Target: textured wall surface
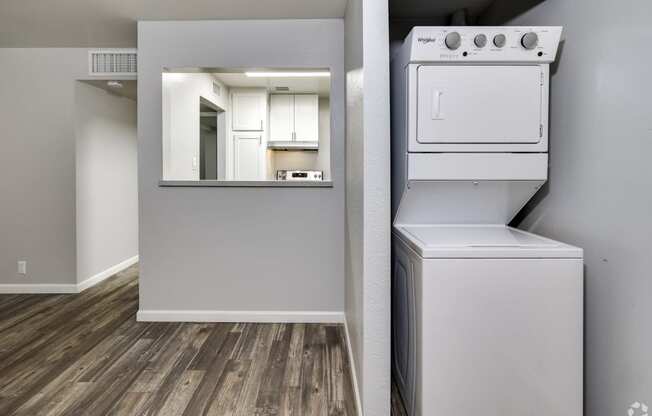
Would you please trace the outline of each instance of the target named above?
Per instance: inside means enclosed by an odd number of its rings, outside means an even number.
[[[652,245],[652,165],[649,160],[652,149],[652,85],[649,81],[652,59],[648,53],[652,40],[652,3],[644,0],[617,2],[606,0],[547,0],[507,24],[564,26],[563,41],[557,64],[553,65],[551,82],[550,181],[521,216],[523,228],[582,247],[585,251],[585,414],[593,416],[627,415],[628,406],[635,400],[652,405],[652,357],[650,353],[652,313],[652,257],[650,253]],[[506,15],[497,6],[492,15]]]
[[[140,293],[140,309],[173,311],[194,310],[223,311],[317,311],[342,312],[344,307],[344,109],[343,23],[341,19],[328,20],[145,22],[139,23],[139,94],[138,109],[139,131],[140,253],[141,268]],[[332,188],[163,188],[158,186],[161,173],[161,68],[166,67],[282,67],[329,68],[331,72],[331,120]]]
[[[364,414],[370,416],[389,414],[390,366],[390,213],[389,56],[388,11],[386,2],[359,0],[349,1],[345,18],[346,44],[345,48],[347,79],[347,281],[346,313]]]
[[[362,387],[365,381],[363,367],[364,351],[363,347],[364,313],[363,285],[364,239],[363,229],[364,225],[364,170],[363,91],[362,68],[363,64],[362,47],[363,40],[362,35],[363,26],[362,17],[363,0],[350,0],[347,5],[345,20],[345,55],[346,77],[346,264],[346,298],[345,309],[349,335],[358,387],[362,396]]]

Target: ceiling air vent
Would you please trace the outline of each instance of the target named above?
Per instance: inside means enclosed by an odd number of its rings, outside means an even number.
[[[105,49],[89,51],[89,74],[97,76],[106,76],[115,75],[130,76],[137,75],[137,51],[134,49]]]
[[[276,89],[274,90],[281,92],[285,91],[289,91],[289,87],[285,86],[280,87],[278,86],[274,88]]]

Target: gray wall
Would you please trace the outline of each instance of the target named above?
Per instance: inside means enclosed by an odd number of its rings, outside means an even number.
[[[0,49],[0,65],[2,72],[0,79],[0,122],[2,126],[2,150],[0,154],[0,192],[1,197],[0,220],[0,284],[76,284],[75,235],[75,153],[74,116],[75,78],[87,75],[87,49]],[[17,260],[28,260],[28,276],[17,275]]]
[[[344,106],[343,27],[341,19],[325,20],[139,22],[139,83],[138,87],[140,226],[140,310],[333,311],[344,311]],[[162,188],[157,185],[161,175],[161,68],[166,67],[328,67],[331,71],[331,139],[333,188]]]
[[[346,77],[346,200],[346,317],[350,341],[360,397],[363,402],[363,386],[365,381],[363,364],[364,352],[363,346],[364,324],[363,274],[364,212],[363,198],[364,194],[364,172],[363,95],[363,58],[362,51],[363,41],[362,0],[348,0],[345,18],[345,55]]]
[[[346,267],[346,314],[364,415],[389,415],[390,370],[390,207],[389,82],[389,46],[387,2],[368,0],[349,0],[345,18],[345,62],[347,74],[347,143],[346,244],[347,248]]]
[[[74,86],[75,90],[76,168],[76,214],[77,281],[81,282],[138,254],[138,219],[136,102],[110,93],[104,90],[78,81]]]
[[[558,62],[554,67],[551,84],[550,179],[548,186],[527,209],[520,227],[582,247],[585,251],[585,413],[592,416],[626,415],[629,404],[637,400],[652,405],[652,357],[650,353],[652,314],[652,258],[650,254],[652,246],[652,164],[648,158],[652,153],[652,85],[649,81],[652,58],[649,52],[652,41],[652,3],[646,0],[619,2],[607,0],[548,0],[508,23],[528,25],[564,25],[563,45]]]
[[[0,212],[0,284],[77,284],[76,267],[75,126],[75,84],[77,79],[88,78],[88,48],[9,48],[0,50],[0,65],[2,72],[0,79],[0,120],[2,127],[2,150],[0,154],[0,175],[5,179],[0,182],[1,207]],[[16,274],[18,260],[27,260],[27,277]]]

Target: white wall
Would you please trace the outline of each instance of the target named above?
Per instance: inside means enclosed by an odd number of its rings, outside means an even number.
[[[345,63],[347,74],[347,137],[346,248],[346,314],[364,415],[371,416],[389,415],[390,373],[390,200],[389,71],[388,3],[369,0],[349,0],[345,18]]]
[[[649,81],[652,58],[649,52],[652,41],[652,3],[644,0],[621,2],[606,0],[547,0],[509,23],[523,25],[564,25],[562,48],[551,79],[550,181],[548,185],[527,209],[520,227],[583,247],[585,255],[585,414],[593,416],[627,415],[628,405],[638,400],[652,405],[652,357],[650,353],[652,313],[651,249],[652,245],[652,164],[648,158],[652,153],[652,85]],[[505,15],[499,10],[493,10],[492,15]]]
[[[301,311],[342,313],[344,306],[344,105],[343,37],[342,20],[326,20],[139,22],[139,75],[138,84],[140,227],[140,309],[152,311]],[[161,161],[161,68],[181,66],[218,67],[270,67],[329,68],[332,74],[331,109],[332,166],[333,188],[278,188],[160,187]]]
[[[105,90],[80,82],[71,85],[75,90],[76,174],[76,211],[77,283],[81,282],[138,255],[137,139],[136,106],[135,101],[109,93]]]
[[[319,101],[318,132],[319,144],[319,151],[272,151],[273,176],[268,179],[275,179],[276,170],[298,169],[313,170],[319,170],[323,172],[323,178],[329,181],[331,177],[330,166],[330,109],[329,98],[320,96]]]
[[[163,178],[175,180],[199,180],[200,132],[200,98],[203,97],[224,110],[229,112],[229,96],[228,89],[211,75],[207,73],[161,73],[163,94],[162,99],[163,123]],[[222,94],[218,95],[214,93],[213,86],[214,82],[222,87]],[[197,162],[193,166],[193,159]]]
[[[75,130],[74,125],[75,79],[87,77],[87,49],[79,48],[17,49],[0,49],[0,65],[2,72],[0,79],[0,120],[2,127],[2,150],[0,154],[0,175],[4,178],[0,183],[1,206],[0,211],[0,284],[76,284],[75,201]],[[27,276],[17,275],[17,260],[27,260]]]

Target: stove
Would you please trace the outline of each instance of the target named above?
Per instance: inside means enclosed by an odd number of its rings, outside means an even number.
[[[276,179],[280,181],[323,181],[323,171],[305,170],[278,170]]]

